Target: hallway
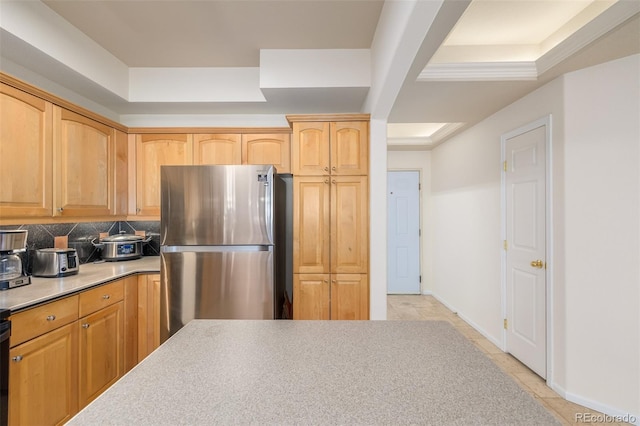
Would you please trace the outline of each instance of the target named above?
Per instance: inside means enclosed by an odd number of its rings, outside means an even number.
[[[565,400],[548,387],[543,380],[512,356],[503,352],[496,346],[432,296],[412,295],[387,295],[387,320],[441,320],[450,322],[453,326],[504,371],[511,376],[516,383],[536,399],[551,413],[565,425],[589,424],[594,425],[604,424],[609,425],[619,425],[627,423],[606,422],[606,418],[600,413]],[[602,415],[603,422],[586,421],[588,415],[592,419]],[[580,415],[585,420],[580,422]]]

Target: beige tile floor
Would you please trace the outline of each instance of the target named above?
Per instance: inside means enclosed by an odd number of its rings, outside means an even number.
[[[502,369],[511,376],[518,385],[536,399],[564,425],[583,425],[587,423],[577,421],[576,414],[581,413],[588,413],[592,415],[597,415],[601,413],[567,401],[561,397],[546,385],[545,381],[512,356],[503,352],[496,346],[437,300],[433,296],[410,295],[389,295],[387,299],[387,320],[443,320],[448,321]],[[590,425],[620,425],[625,423],[588,423]]]

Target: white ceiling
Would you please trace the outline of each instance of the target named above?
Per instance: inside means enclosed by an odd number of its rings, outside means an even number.
[[[46,81],[63,93],[68,90],[118,116],[189,114],[266,114],[364,112],[372,81],[376,79],[372,46],[393,42],[393,32],[383,25],[398,8],[379,0],[199,0],[157,0],[83,1],[51,0],[19,2],[0,0],[0,53],[2,70],[35,84]],[[390,147],[428,147],[477,122],[562,73],[640,52],[639,2],[635,0],[458,0],[446,1],[420,35],[400,31],[403,40],[416,40],[416,47],[403,74],[385,80],[399,89],[388,114]],[[91,71],[97,64],[83,49],[98,51],[106,61],[101,74]],[[189,91],[189,76],[209,82],[206,88]],[[127,88],[112,77],[119,73],[126,76]],[[402,60],[406,43],[397,47],[397,57]],[[328,55],[323,67],[318,62],[324,52]],[[94,63],[82,67],[83,57]],[[436,4],[440,0],[417,0]],[[409,3],[415,0],[386,0]],[[247,81],[256,88],[248,91]]]

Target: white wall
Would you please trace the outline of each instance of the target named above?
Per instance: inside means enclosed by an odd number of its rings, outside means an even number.
[[[580,403],[616,409],[622,414],[631,413],[640,419],[640,156],[640,54],[565,75],[565,159],[566,223],[565,227],[567,372],[566,389],[568,398]]]
[[[501,348],[503,342],[501,284],[501,256],[502,252],[500,191],[501,167],[500,137],[505,133],[550,114],[552,118],[552,155],[556,158],[561,158],[562,140],[562,79],[556,79],[502,110],[466,131],[433,149],[432,154],[432,182],[431,189],[433,252],[433,287],[434,295]],[[564,364],[560,356],[555,365],[559,370],[557,379],[561,382]],[[554,289],[555,300],[562,300],[561,286]],[[557,326],[562,329],[562,311],[556,313]],[[558,345],[562,346],[562,332],[555,335]],[[557,196],[554,190],[554,201]]]
[[[422,232],[420,240],[421,254],[421,267],[422,281],[421,290],[423,294],[431,294],[433,290],[431,280],[432,257],[431,253],[431,249],[428,245],[432,240],[429,236],[431,219],[429,215],[430,190],[431,184],[431,151],[388,151],[387,156],[387,162],[388,170],[416,170],[420,172],[421,194],[420,204],[421,214],[421,228]]]
[[[547,115],[552,118],[552,255],[548,260],[552,267],[551,294],[551,372],[547,382],[567,399],[609,414],[631,414],[640,417],[640,104],[640,56],[636,55],[566,75],[551,82],[432,150],[432,198],[433,294],[500,346],[503,342],[500,279],[500,135]]]

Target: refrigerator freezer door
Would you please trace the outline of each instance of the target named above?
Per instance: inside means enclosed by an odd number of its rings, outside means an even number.
[[[161,323],[161,340],[164,341],[193,319],[274,319],[274,273],[273,269],[274,253],[270,248],[262,247],[252,251],[198,251],[194,252],[168,251],[161,252],[161,296],[162,300]]]
[[[274,168],[270,166],[161,166],[161,244],[169,246],[179,245],[273,245],[273,178]]]

